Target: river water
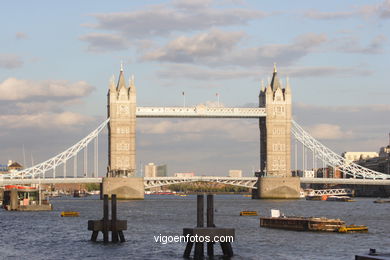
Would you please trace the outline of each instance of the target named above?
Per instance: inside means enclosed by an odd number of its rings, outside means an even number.
[[[215,224],[219,227],[228,227],[235,228],[236,238],[232,244],[235,255],[232,259],[354,259],[354,254],[366,254],[371,247],[383,252],[390,244],[390,204],[373,204],[373,199],[357,198],[355,203],[296,200],[252,200],[241,195],[216,195],[214,203],[216,209]],[[118,219],[128,220],[128,230],[124,232],[127,242],[123,243],[106,245],[101,242],[94,243],[90,241],[91,232],[87,230],[87,220],[102,218],[102,202],[96,197],[77,198],[67,197],[52,199],[54,210],[50,212],[10,212],[0,209],[0,259],[27,259],[181,259],[185,248],[185,243],[173,243],[163,244],[155,242],[154,236],[163,235],[181,235],[183,227],[194,227],[196,223],[196,195],[184,197],[165,195],[147,195],[144,201],[118,201]],[[238,216],[241,210],[256,210],[262,215],[268,216],[271,209],[280,209],[285,215],[310,216],[340,218],[348,224],[360,224],[369,226],[369,233],[360,233],[349,234],[304,232],[259,228],[259,216]],[[80,217],[68,218],[60,218],[60,211],[80,211]],[[220,247],[216,245],[215,254],[221,255]],[[103,240],[100,232],[98,240]]]

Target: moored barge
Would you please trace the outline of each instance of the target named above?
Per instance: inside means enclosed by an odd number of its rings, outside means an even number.
[[[345,226],[345,222],[339,219],[334,219],[311,217],[260,217],[260,226],[263,227],[282,229],[294,230],[299,231],[315,231],[334,232],[338,232],[339,228]]]

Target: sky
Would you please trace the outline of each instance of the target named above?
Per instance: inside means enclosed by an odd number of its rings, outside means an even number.
[[[261,80],[267,81],[272,75],[274,62],[283,85],[289,76],[293,99],[293,117],[300,125],[321,142],[339,154],[345,151],[376,151],[389,143],[390,119],[390,54],[390,0],[320,1],[247,1],[241,0],[133,1],[97,1],[87,0],[74,2],[32,1],[10,1],[3,3],[0,12],[1,29],[0,71],[0,164],[6,164],[8,160],[16,160],[28,166],[44,161],[68,148],[96,128],[106,117],[106,98],[110,76],[118,77],[121,61],[127,79],[134,74],[137,91],[137,106],[183,106],[183,91],[187,107],[202,104],[215,107],[218,93],[221,105],[228,107],[257,107]],[[137,159],[139,171],[145,163],[167,164],[170,175],[176,172],[194,172],[198,175],[227,175],[229,169],[242,169],[245,176],[251,176],[253,169],[259,168],[259,133],[257,120],[222,119],[137,119]],[[99,176],[105,175],[107,163],[107,131],[100,137]]]

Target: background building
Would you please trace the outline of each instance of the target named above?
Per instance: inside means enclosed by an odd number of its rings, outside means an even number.
[[[342,152],[342,157],[350,161],[357,161],[361,159],[367,159],[371,158],[378,157],[378,153],[376,152],[344,152],[343,154]]]
[[[370,169],[376,171],[387,174],[390,174],[390,133],[389,136],[389,144],[386,146],[380,148],[379,153],[373,152],[345,152],[341,155],[348,160],[354,161],[356,163],[362,166]]]
[[[176,177],[180,177],[182,178],[185,177],[183,178],[188,177],[194,177],[195,175],[195,173],[193,172],[183,172],[181,173],[175,173],[174,176]]]
[[[169,176],[167,174],[167,165],[160,165],[156,167],[156,177],[165,177]]]
[[[157,166],[153,163],[147,163],[149,164],[145,165],[144,172],[144,177],[156,177],[156,171]]]
[[[229,170],[229,177],[242,177],[242,170]]]
[[[315,171],[313,170],[305,170],[303,174],[303,177],[308,178],[314,178],[315,176]]]
[[[144,172],[144,177],[167,177],[167,165],[156,165],[153,163],[147,163],[149,164],[145,165]]]
[[[24,169],[22,168],[24,167],[17,162],[15,162],[11,160],[9,160],[8,163],[8,172],[10,173]]]
[[[356,161],[356,163],[362,166],[382,173],[389,174],[390,174],[390,143],[388,146],[380,148],[379,155],[376,157],[364,159],[359,159],[361,160]]]

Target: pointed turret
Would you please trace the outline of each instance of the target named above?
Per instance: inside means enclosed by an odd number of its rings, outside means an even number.
[[[115,86],[115,77],[116,76],[112,75],[109,81],[109,90],[111,91],[115,91],[116,87]]]
[[[120,71],[119,78],[117,86],[117,90],[120,90],[122,88],[126,88],[126,85],[124,77],[123,69],[123,65],[121,62],[121,67]]]
[[[274,63],[274,67],[273,76],[271,82],[271,86],[273,91],[278,90],[276,89],[280,88],[280,82],[277,76],[277,72],[276,63]]]
[[[136,89],[134,81],[134,76],[133,74],[129,80],[129,86],[130,92],[135,93],[136,91]]]
[[[288,93],[286,92],[290,93],[291,91],[289,79],[289,77],[286,77],[286,85],[285,92]]]
[[[264,84],[264,80],[261,80],[261,92],[264,92],[265,90]]]

